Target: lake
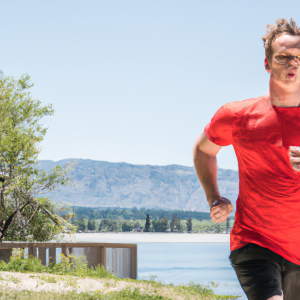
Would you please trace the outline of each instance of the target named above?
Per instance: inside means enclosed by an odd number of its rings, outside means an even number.
[[[219,284],[218,288],[214,289],[216,293],[225,294],[243,295],[243,292],[236,277],[235,273],[230,264],[228,259],[229,251],[229,244],[213,243],[169,243],[163,244],[152,243],[150,244],[138,244],[138,277],[148,279],[153,275],[157,276],[156,280],[164,282],[162,283],[185,284],[191,282],[203,284],[208,284],[212,281]],[[246,296],[238,299],[247,300]]]
[[[138,277],[148,279],[152,276],[157,276],[155,280],[165,283],[182,284],[186,284],[192,281],[201,284],[207,284],[212,281],[220,285],[214,289],[216,293],[224,294],[243,295],[240,299],[245,300],[247,299],[242,290],[236,277],[235,273],[230,264],[228,257],[230,252],[229,245],[229,235],[213,234],[208,235],[200,234],[148,234],[144,233],[136,234],[111,234],[107,233],[101,234],[85,234],[76,234],[76,240],[83,242],[93,242],[138,243]]]

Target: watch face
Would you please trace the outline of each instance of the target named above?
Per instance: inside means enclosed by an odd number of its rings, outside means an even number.
[[[214,201],[212,206],[214,206],[218,205],[220,201],[218,200],[216,200]]]

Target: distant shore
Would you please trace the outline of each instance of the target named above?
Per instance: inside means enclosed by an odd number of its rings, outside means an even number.
[[[230,234],[212,234],[178,233],[148,233],[142,232],[144,233],[77,233],[75,236],[77,242],[117,243],[230,243]]]

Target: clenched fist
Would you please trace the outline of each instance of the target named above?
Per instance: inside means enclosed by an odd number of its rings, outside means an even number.
[[[290,162],[292,167],[295,171],[300,172],[300,147],[292,146],[290,146]]]
[[[233,210],[233,206],[231,203],[231,201],[226,198],[222,197],[220,198],[222,199],[216,200],[213,203],[213,205],[210,211],[210,215],[213,222],[218,223],[220,223],[226,221],[229,216],[229,215]]]

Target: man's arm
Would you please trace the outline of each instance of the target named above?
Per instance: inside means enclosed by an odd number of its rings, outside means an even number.
[[[215,144],[208,139],[203,132],[198,138],[195,144],[193,156],[194,156],[194,163],[197,174],[200,181],[203,187],[209,204],[211,209],[211,217],[213,222],[220,223],[225,221],[229,216],[233,209],[230,200],[220,196],[217,183],[217,176],[218,172],[216,155],[222,147]]]

